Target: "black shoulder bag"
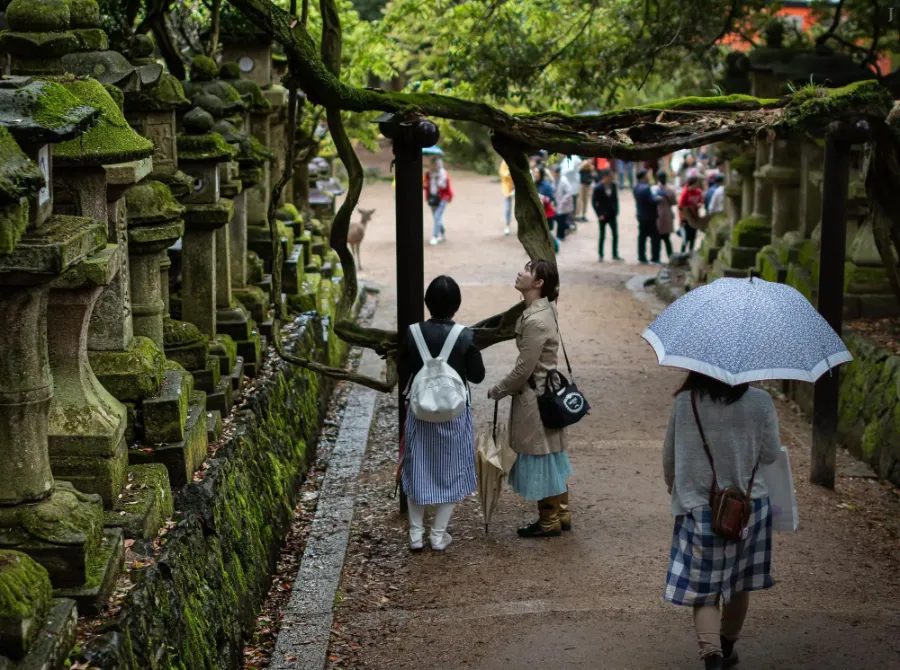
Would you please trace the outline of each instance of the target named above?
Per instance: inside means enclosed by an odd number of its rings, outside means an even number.
[[[552,429],[561,429],[577,423],[588,413],[590,406],[587,400],[578,389],[574,381],[573,373],[557,321],[557,327],[563,352],[571,382],[557,369],[548,371],[543,393],[538,396],[538,406],[541,419],[545,427]],[[530,376],[529,383],[532,389],[537,390],[535,380]]]

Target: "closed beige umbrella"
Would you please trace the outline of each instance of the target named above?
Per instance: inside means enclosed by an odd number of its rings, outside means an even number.
[[[497,420],[499,403],[495,402],[493,422],[490,430],[484,430],[480,432],[476,441],[476,469],[478,494],[481,502],[485,525],[486,534],[490,520],[500,496],[503,480],[515,461],[516,455],[509,446],[507,426],[497,426]]]

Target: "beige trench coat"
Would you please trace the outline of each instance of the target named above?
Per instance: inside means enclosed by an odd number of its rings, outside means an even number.
[[[543,455],[565,451],[567,447],[565,429],[555,430],[546,428],[541,421],[537,401],[538,394],[543,391],[548,371],[557,368],[559,338],[556,317],[556,306],[544,297],[528,307],[516,323],[516,341],[519,354],[513,370],[497,385],[502,395],[512,397],[509,434],[511,448],[518,454]],[[533,376],[537,390],[531,388],[527,380]]]

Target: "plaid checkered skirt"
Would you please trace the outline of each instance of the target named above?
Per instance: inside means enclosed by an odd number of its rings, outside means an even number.
[[[745,540],[730,541],[714,534],[711,528],[711,508],[707,505],[690,510],[687,515],[679,515],[675,519],[664,600],[673,604],[691,606],[715,604],[720,597],[723,604],[727,604],[735,593],[770,588],[774,583],[770,574],[772,547],[772,521],[768,497],[753,500],[753,512],[748,525],[749,533]]]

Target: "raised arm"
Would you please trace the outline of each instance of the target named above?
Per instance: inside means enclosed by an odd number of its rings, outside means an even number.
[[[517,360],[513,369],[497,386],[500,396],[504,397],[517,392],[525,386],[532,375],[539,361],[544,345],[551,333],[540,319],[526,319],[523,324],[523,333],[521,339],[521,346]]]

